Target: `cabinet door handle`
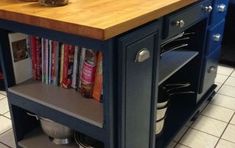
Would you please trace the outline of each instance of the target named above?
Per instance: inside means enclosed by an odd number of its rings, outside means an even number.
[[[214,66],[210,66],[208,70],[208,73],[212,73],[216,72],[216,67]]]
[[[145,61],[150,58],[150,54],[151,55],[149,50],[146,48],[141,49],[138,53],[137,53],[135,61],[136,62],[140,63]]]
[[[178,26],[176,27],[183,28],[185,25],[185,21],[183,20],[177,20],[177,21],[172,24],[176,26]]]
[[[226,5],[225,4],[221,4],[217,6],[217,10],[220,12],[225,12],[226,10]]]
[[[214,34],[213,37],[213,41],[217,42],[221,41],[222,36],[220,35],[222,34],[217,33],[219,34]]]
[[[208,13],[210,13],[213,9],[213,7],[211,6],[207,6],[203,7],[203,10]]]

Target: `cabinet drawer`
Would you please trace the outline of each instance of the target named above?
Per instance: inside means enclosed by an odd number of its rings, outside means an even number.
[[[224,20],[222,21],[215,26],[209,29],[208,36],[207,54],[208,55],[216,49],[216,47],[220,46],[222,41],[223,36],[224,28],[225,21]]]
[[[228,0],[216,0],[214,1],[213,10],[211,16],[210,24],[213,25],[219,22],[224,19],[225,16],[227,12],[228,4]]]
[[[220,45],[217,49],[208,56],[206,57],[205,72],[203,83],[203,93],[205,93],[214,83],[216,77],[218,61],[220,56],[220,50],[221,46]]]
[[[179,33],[183,31],[196,23],[206,16],[212,11],[211,2],[212,1],[208,0],[196,4],[187,8],[177,12],[170,15],[165,18],[165,22],[166,26],[164,31],[163,38],[165,38],[170,37]]]

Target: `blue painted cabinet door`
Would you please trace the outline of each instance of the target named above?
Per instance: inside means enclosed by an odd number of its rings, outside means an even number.
[[[157,65],[155,61],[157,57],[158,51],[159,32],[158,31],[159,27],[158,23],[154,23],[139,29],[128,34],[119,40],[119,65],[119,91],[118,98],[119,106],[119,110],[118,114],[119,118],[118,124],[119,128],[118,134],[119,132],[119,148],[154,148],[154,143],[155,139],[154,132],[154,117],[155,99],[154,95],[155,91],[154,84],[156,81],[156,69]]]

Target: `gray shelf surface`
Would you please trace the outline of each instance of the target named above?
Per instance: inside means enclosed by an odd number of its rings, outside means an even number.
[[[78,148],[79,146],[74,143],[73,143],[66,145],[57,145],[55,144],[51,141],[50,141],[48,136],[43,133],[41,129],[37,128],[39,129],[36,129],[31,132],[27,135],[26,135],[24,139],[18,142],[18,145],[23,148],[43,148],[41,147],[46,148]]]
[[[198,55],[198,52],[194,51],[172,51],[162,55],[160,60],[159,69],[159,81],[158,85],[160,85],[166,80],[170,77],[176,72],[188,63],[195,57]]]
[[[104,117],[103,116],[103,104],[93,99],[88,99],[81,96],[80,93],[72,89],[65,89],[63,88],[50,85],[46,85],[41,83],[40,81],[29,80],[25,82],[12,87],[7,90],[12,93],[43,105],[61,112],[74,117],[78,119],[89,123],[98,127],[103,128]]]

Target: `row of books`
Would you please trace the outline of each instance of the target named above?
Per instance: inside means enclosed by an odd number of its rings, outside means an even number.
[[[33,79],[42,81],[42,83],[58,86],[65,88],[73,88],[79,91],[84,97],[91,98],[91,97],[99,101],[100,101],[102,92],[102,84],[103,80],[102,73],[102,52],[97,52],[93,50],[67,44],[61,43],[60,42],[34,36],[29,36],[29,39],[28,39],[32,57],[32,73]]]
[[[29,36],[24,34],[18,33],[10,33],[9,38],[11,49],[12,59],[14,68],[16,83],[20,83],[26,80],[31,76],[35,80],[39,80],[43,83],[48,85],[52,85],[62,87],[67,89],[72,88],[80,92],[82,96],[89,98],[93,98],[101,102],[103,87],[103,78],[102,65],[103,57],[101,52],[96,51],[89,49],[77,46],[75,46],[44,38],[33,36]],[[31,69],[27,67],[33,67]]]

